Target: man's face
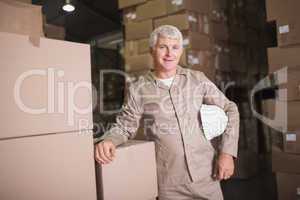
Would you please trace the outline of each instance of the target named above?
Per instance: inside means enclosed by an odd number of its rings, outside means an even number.
[[[182,47],[179,41],[180,40],[164,37],[159,37],[156,44],[153,48],[151,52],[154,60],[154,68],[159,72],[170,72],[176,70],[176,68],[179,62],[180,58],[182,54]]]

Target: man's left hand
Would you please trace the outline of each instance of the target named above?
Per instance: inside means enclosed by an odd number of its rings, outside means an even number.
[[[226,153],[220,153],[216,164],[216,168],[214,176],[216,178],[219,180],[226,180],[230,178],[233,175],[234,171],[234,164],[233,157],[230,155]]]

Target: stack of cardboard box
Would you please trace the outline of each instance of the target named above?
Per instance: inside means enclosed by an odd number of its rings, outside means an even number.
[[[300,42],[299,32],[300,28],[300,24],[298,20],[300,2],[296,0],[288,0],[283,2],[278,0],[267,1],[267,19],[270,21],[276,21],[277,35],[277,41],[278,47],[270,48],[268,50],[269,73],[273,75],[273,82],[277,87],[275,99],[271,100],[265,108],[272,120],[272,128],[277,131],[272,130],[273,147],[272,152],[272,169],[276,174],[279,199],[295,199],[300,197],[300,150],[299,152],[300,145],[299,141],[300,133],[300,121],[298,116],[300,105],[300,92],[299,88],[300,82],[300,64],[299,55],[300,50],[299,46]]]
[[[43,37],[41,7],[17,2],[0,0],[0,27],[1,57],[0,61],[1,71],[0,87],[2,92],[1,103],[2,118],[0,140],[0,157],[1,161],[0,170],[1,183],[0,190],[0,199],[96,199],[96,186],[93,153],[92,113],[91,94],[90,49],[88,45],[49,39]]]
[[[205,72],[208,77],[213,80],[215,79],[216,70],[222,66],[228,65],[228,57],[225,46],[223,44],[228,38],[228,30],[224,13],[223,15],[224,6],[222,1],[194,0],[185,0],[181,1],[167,0],[143,0],[137,1],[123,0],[119,0],[119,8],[123,10],[123,22],[125,26],[125,47],[124,51],[125,65],[125,72],[131,72],[144,71],[153,67],[152,58],[149,52],[149,37],[152,30],[163,24],[173,25],[182,31],[184,38],[183,42],[185,47],[182,58],[180,62],[182,66],[191,68]]]

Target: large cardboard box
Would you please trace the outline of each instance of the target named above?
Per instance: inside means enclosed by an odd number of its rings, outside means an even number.
[[[282,7],[283,1],[279,0],[266,0],[266,7],[267,21],[272,21],[278,19],[279,16],[280,18],[280,12],[282,12]]]
[[[300,64],[300,55],[299,57],[300,51],[300,47],[294,46],[296,47],[282,48],[275,47],[273,48],[268,48],[268,58],[269,72],[272,73],[280,69],[281,68],[288,66],[288,67],[299,66]]]
[[[98,165],[96,169],[98,181],[97,185],[98,193],[98,200],[115,200],[119,199],[126,200],[148,200],[156,197],[158,193],[157,178],[155,155],[155,150],[154,143],[150,142],[131,140],[116,149],[116,157],[112,163],[105,165]]]
[[[198,30],[198,17],[197,13],[188,11],[187,11],[173,15],[171,15],[154,20],[154,28],[156,28],[162,25],[171,25],[175,26],[180,30],[182,31],[187,30],[195,32],[199,31]]]
[[[1,0],[0,3],[0,32],[8,32],[29,35],[35,37],[43,36],[42,21],[42,17],[41,6],[33,5],[25,3],[15,1]]]
[[[281,149],[283,152],[296,154],[300,154],[300,130],[290,131],[284,132],[280,132],[273,129],[272,128],[270,132],[272,139],[272,145],[277,147]]]
[[[134,56],[141,54],[149,53],[150,51],[149,42],[149,38],[144,38],[146,39],[133,40],[129,41],[125,41],[125,45],[124,52],[125,57]]]
[[[280,148],[273,146],[272,149],[272,171],[276,172],[295,173],[300,174],[300,155],[298,154],[289,153],[283,152]]]
[[[300,2],[297,0],[289,0],[283,1],[273,0],[267,3],[267,12],[269,12],[269,18],[272,18],[272,14],[273,15],[277,22],[277,30],[278,46],[282,47],[291,45],[300,44],[300,35],[299,37],[300,29],[300,24],[298,21],[299,16],[300,18],[299,12]],[[273,14],[272,12],[273,9]]]
[[[223,22],[227,20],[226,10],[228,6],[226,1],[218,0],[211,0],[210,2],[209,15],[210,19],[214,21],[221,22]]]
[[[183,32],[183,46],[188,49],[199,50],[208,50],[208,51],[212,50],[212,44],[210,39],[207,35],[201,34],[200,33],[187,31]]]
[[[274,84],[279,88],[277,91],[277,96],[279,100],[284,101],[289,101],[300,100],[300,64],[299,66],[291,67],[291,66],[287,68],[280,73],[275,73],[273,77],[274,77]],[[277,80],[283,80],[286,79],[284,82],[285,83],[281,83]]]
[[[195,12],[202,13],[208,13],[209,11],[209,9],[210,1],[206,0],[169,0],[168,3],[168,12],[169,14],[184,10],[197,11]]]
[[[146,2],[148,0],[118,0],[118,5],[120,10],[121,9],[136,5]]]
[[[228,41],[229,35],[228,25],[224,23],[221,23],[211,22],[209,28],[210,26],[210,37],[214,38],[213,39],[226,41],[227,39]]]
[[[203,51],[188,49],[184,49],[180,61],[180,65],[187,66],[195,66],[204,67],[208,67],[212,59],[212,55],[210,51]]]
[[[153,29],[152,20],[146,20],[144,21],[138,22],[134,22],[125,24],[125,39],[128,40],[133,40],[140,39],[149,38],[150,34],[151,33]]]
[[[132,7],[124,8],[122,12],[123,20],[123,22],[124,24],[132,22],[136,22],[137,15],[136,14],[136,6],[134,6]]]
[[[157,17],[163,16],[167,14],[167,2],[169,2],[169,0],[151,0],[153,1],[148,1],[144,4],[137,6],[136,10],[137,20],[142,20],[151,19]]]
[[[300,17],[299,11],[293,15],[289,18],[290,19],[284,20],[285,19],[279,20],[281,19],[277,20],[277,35],[278,45],[279,47],[283,47],[295,45],[299,45],[300,43],[300,23],[298,20]],[[298,5],[293,5],[298,8],[300,7],[300,4],[297,6]],[[299,1],[297,1],[299,4]]]
[[[288,101],[270,100],[268,107],[269,109],[269,115],[268,117],[271,121],[271,126],[276,129],[283,132],[297,130],[300,128],[300,123],[298,115],[299,112],[300,114],[300,101]]]
[[[93,139],[92,132],[70,132],[68,133],[62,133],[12,139],[4,140],[0,140],[0,157],[1,161],[0,170],[1,183],[0,190],[0,199],[11,200],[21,199],[26,200],[42,199],[47,200],[85,199],[96,200],[95,164],[93,156]]]
[[[153,60],[152,56],[148,53],[144,54],[142,54],[134,56],[125,57],[125,71],[128,72],[132,72],[143,71],[148,70],[153,68]]]
[[[295,200],[299,199],[300,195],[300,176],[299,174],[285,173],[281,173],[277,172],[276,174],[277,188],[278,196],[278,200]]]
[[[290,131],[284,134],[283,141],[283,149],[285,152],[292,153],[296,153],[300,154],[300,130],[295,130],[297,131]]]
[[[40,47],[32,45],[27,36],[9,33],[0,33],[0,41],[1,45],[0,50],[1,57],[0,61],[1,71],[0,87],[1,93],[1,100],[2,122],[0,138],[7,138],[34,135],[48,134],[56,132],[66,132],[84,129],[92,129],[92,100],[91,77],[90,49],[89,45],[42,38],[40,38]]]
[[[53,39],[64,40],[66,35],[66,32],[64,27],[45,23],[43,26],[43,29],[45,37]]]

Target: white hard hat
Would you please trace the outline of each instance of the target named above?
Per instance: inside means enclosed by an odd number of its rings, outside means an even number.
[[[204,104],[201,106],[200,113],[202,124],[204,134],[207,139],[210,140],[222,134],[225,130],[227,126],[228,120],[228,118],[224,111],[219,107],[214,105],[204,105]]]

